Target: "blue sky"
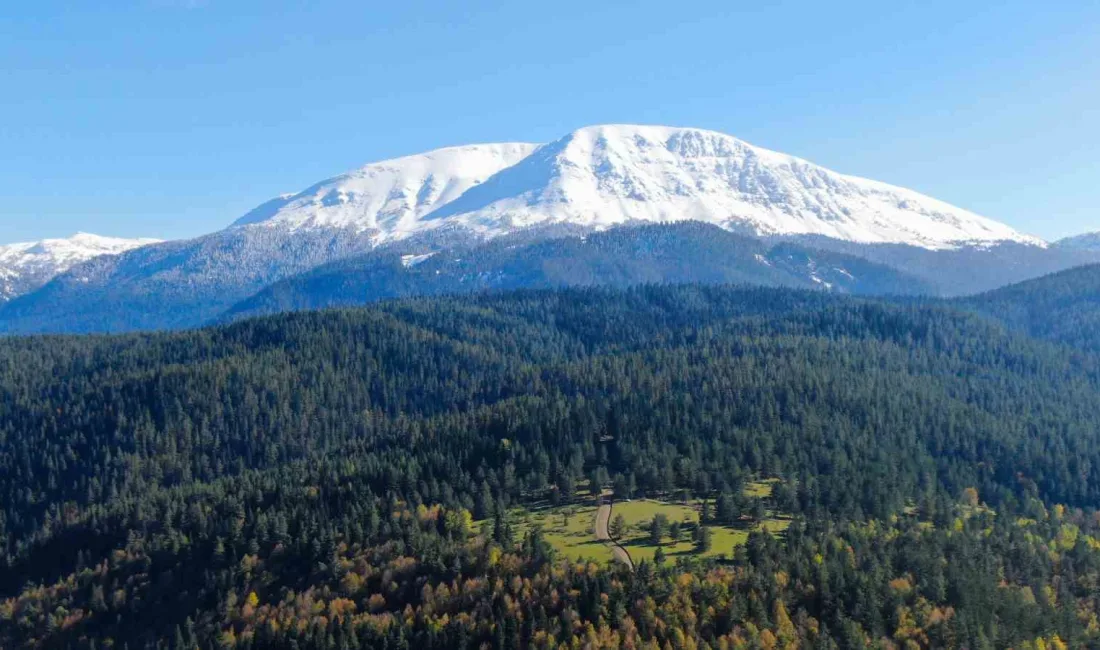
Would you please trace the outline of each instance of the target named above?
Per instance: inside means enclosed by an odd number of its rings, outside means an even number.
[[[95,4],[39,0],[0,7],[0,243],[67,235],[79,230],[122,236],[185,237],[216,230],[273,195],[299,189],[367,162],[453,144],[510,140],[547,141],[583,125],[614,122],[653,123],[711,128],[845,172],[907,186],[1050,239],[1100,227],[1100,0],[1064,2],[658,2],[281,2],[277,0],[116,0]]]

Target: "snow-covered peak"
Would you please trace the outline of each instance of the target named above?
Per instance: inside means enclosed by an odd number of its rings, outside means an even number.
[[[628,125],[605,125],[582,128],[546,145],[512,144],[458,147],[377,163],[322,183],[299,194],[272,200],[238,221],[235,225],[262,223],[296,228],[334,226],[369,231],[377,244],[444,227],[461,227],[488,238],[529,227],[563,223],[601,229],[624,223],[697,220],[756,235],[818,235],[864,243],[904,243],[932,249],[1015,241],[1044,247],[1045,243],[997,222],[907,189],[831,171],[798,158],[760,148],[725,134],[700,129]]]
[[[297,194],[284,195],[260,206],[233,224],[237,226],[260,223],[283,226],[293,229],[316,227],[352,228],[364,231],[379,231],[381,240],[400,238],[421,229],[421,220],[432,211],[462,195],[466,191],[529,155],[539,145],[524,143],[506,143],[452,147],[370,164],[351,172],[322,182]]]
[[[46,257],[59,263],[70,260],[81,261],[103,254],[117,254],[134,248],[152,243],[156,243],[161,240],[144,238],[132,239],[106,237],[88,233],[79,232],[68,238],[46,239],[35,242],[13,244],[0,246],[0,260],[6,261],[19,257],[37,256]]]
[[[552,221],[567,221],[601,228],[632,221],[676,221],[693,219],[759,235],[813,234],[866,243],[897,242],[933,248],[1008,240],[1042,245],[1042,241],[1020,234],[1009,227],[909,190],[830,171],[795,157],[759,148],[727,135],[706,130],[645,126],[610,125],[584,128],[546,146],[435,213],[428,219],[450,218],[493,235],[494,229],[527,226]]]
[[[125,239],[105,237],[87,233],[78,233],[71,237],[63,239],[47,239],[39,241],[0,245],[0,301],[7,300],[39,287],[57,275],[80,263],[102,255],[114,255],[160,241],[155,239]]]

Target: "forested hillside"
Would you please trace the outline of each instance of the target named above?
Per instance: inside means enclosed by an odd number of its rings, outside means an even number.
[[[1000,321],[1012,328],[1037,337],[1061,342],[1100,354],[1100,265],[1087,265],[1006,287],[982,295],[959,300],[961,304]]]
[[[1100,643],[1100,515],[1100,366],[1093,355],[1024,335],[947,306],[897,305],[808,291],[689,286],[521,292],[494,296],[409,299],[359,309],[285,314],[195,331],[112,337],[44,337],[0,340],[0,647],[305,648],[624,647],[628,648],[1077,647]],[[642,498],[702,502],[697,544],[724,518],[750,525],[767,511],[791,514],[790,528],[776,535],[753,528],[746,542],[716,558],[688,557],[629,567],[576,562],[562,557],[539,527],[519,527],[512,511],[606,491],[619,500]],[[729,513],[749,482],[766,479],[775,486],[752,513]]]
[[[934,294],[959,297],[992,291],[1010,284],[1023,282],[1083,265],[1100,263],[1100,251],[1063,245],[1054,245],[1045,247],[1029,246],[1008,242],[972,247],[949,248],[937,250],[894,244],[859,244],[833,239],[805,235],[794,239],[809,247],[857,256],[874,263],[886,265],[907,276],[917,278],[935,288]]]
[[[860,295],[937,295],[931,284],[882,264],[872,263],[858,256],[824,251],[789,243],[771,244],[699,222],[617,228],[605,232],[547,236],[533,240],[518,234],[482,245],[415,255],[386,251],[340,261],[277,282],[229,309],[224,319],[296,310],[361,305],[396,297],[469,294],[479,291],[601,286],[623,287],[649,283],[737,283],[794,288],[813,288]]]

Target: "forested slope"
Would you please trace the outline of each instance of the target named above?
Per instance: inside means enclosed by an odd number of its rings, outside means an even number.
[[[354,310],[285,314],[196,331],[114,337],[46,337],[0,340],[0,540],[0,647],[303,647],[553,647],[574,642],[592,647],[859,647],[882,640],[919,646],[998,647],[1098,642],[1096,584],[1100,583],[1100,385],[1095,357],[1015,333],[947,307],[889,304],[804,291],[691,286],[520,292],[494,296],[405,300]],[[757,534],[729,560],[625,569],[560,563],[536,531],[515,537],[507,507],[570,493],[579,482],[607,480],[621,497],[684,495],[713,500],[760,476],[778,479],[771,505],[797,517],[784,538]]]
[[[856,255],[829,252],[791,243],[772,244],[701,222],[620,227],[608,231],[547,237],[532,241],[521,236],[505,237],[487,244],[418,255],[401,255],[399,251],[383,251],[339,261],[272,284],[228,310],[223,320],[286,311],[360,305],[397,297],[471,294],[480,291],[600,286],[619,287],[659,283],[750,284],[796,288],[812,288],[859,295],[937,295],[934,285],[883,264],[872,263]]]
[[[1100,354],[1100,264],[1079,267],[1010,286],[977,296],[959,300],[960,304],[1000,321],[1012,328],[1037,337],[1061,342]]]

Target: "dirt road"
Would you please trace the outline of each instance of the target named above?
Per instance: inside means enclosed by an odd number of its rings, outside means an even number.
[[[605,500],[597,509],[595,524],[595,532],[598,540],[602,541],[610,547],[616,560],[625,564],[633,570],[634,566],[628,552],[611,538],[609,531],[609,524],[611,516],[612,508],[611,502]]]

